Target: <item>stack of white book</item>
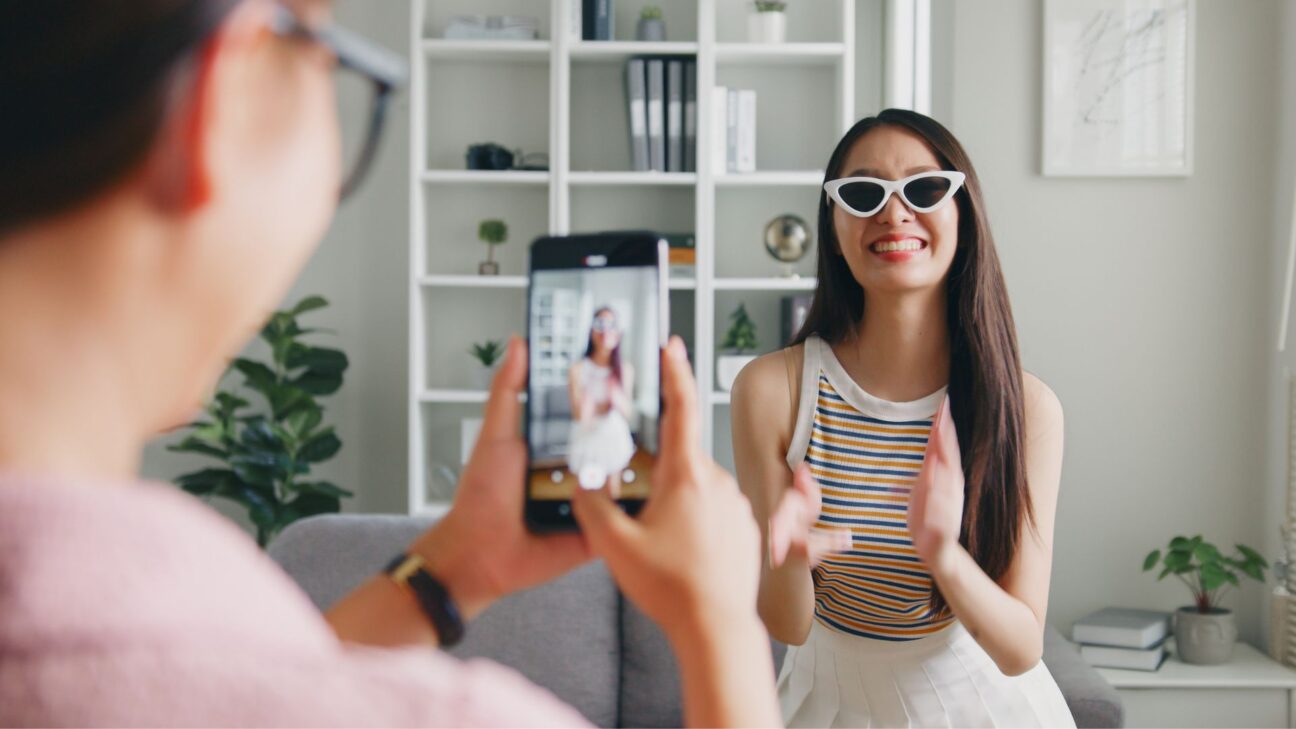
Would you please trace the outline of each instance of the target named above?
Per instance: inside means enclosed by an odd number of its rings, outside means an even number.
[[[1080,645],[1081,656],[1090,666],[1153,671],[1158,669],[1167,656],[1165,641],[1168,635],[1170,614],[1163,612],[1124,608],[1107,608],[1091,614],[1075,622],[1072,629],[1072,640]]]
[[[754,90],[714,87],[712,93],[712,165],[717,174],[730,173],[747,173],[756,171],[756,94]]]

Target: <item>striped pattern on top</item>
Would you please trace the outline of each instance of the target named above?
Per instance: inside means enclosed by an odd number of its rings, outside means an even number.
[[[827,626],[852,635],[887,641],[914,640],[939,631],[955,619],[948,610],[934,615],[930,607],[933,581],[914,550],[907,526],[907,507],[911,483],[920,470],[933,420],[891,421],[866,416],[846,401],[821,372],[811,433],[805,459],[822,490],[822,510],[816,527],[823,529],[851,529],[855,540],[851,552],[829,555],[813,570],[817,618]]]

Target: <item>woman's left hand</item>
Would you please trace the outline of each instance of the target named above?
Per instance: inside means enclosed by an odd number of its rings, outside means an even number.
[[[917,554],[933,573],[952,551],[958,547],[963,518],[964,496],[964,477],[957,433],[950,412],[950,400],[946,397],[932,424],[922,468],[912,484],[908,513],[908,527]]]

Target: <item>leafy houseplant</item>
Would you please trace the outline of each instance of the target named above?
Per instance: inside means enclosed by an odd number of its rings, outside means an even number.
[[[661,8],[654,5],[648,5],[642,8],[636,28],[636,41],[659,42],[666,40],[666,31]]]
[[[480,240],[487,244],[488,260],[479,264],[479,275],[499,275],[499,264],[493,260],[493,251],[495,246],[502,244],[507,241],[508,231],[507,225],[503,220],[495,219],[488,219],[480,222],[478,234]]]
[[[755,351],[758,346],[755,324],[746,310],[744,304],[740,304],[730,315],[731,324],[722,343],[722,348],[739,353],[745,353]]]
[[[720,346],[726,353],[717,358],[717,385],[724,391],[730,391],[739,371],[755,358],[754,352],[759,348],[755,324],[746,310],[744,304],[740,304],[730,315],[731,324]]]
[[[1144,558],[1143,569],[1146,573],[1161,564],[1158,580],[1173,575],[1183,582],[1192,594],[1194,604],[1180,608],[1176,613],[1175,630],[1177,651],[1184,662],[1206,664],[1222,663],[1228,660],[1237,634],[1232,612],[1219,606],[1228,586],[1240,586],[1240,575],[1263,582],[1267,561],[1252,548],[1237,543],[1235,555],[1226,556],[1214,545],[1197,535],[1191,538],[1176,536],[1170,541],[1164,553],[1156,548]]]
[[[783,43],[786,36],[786,18],[785,14],[786,2],[757,0],[754,4],[755,12],[749,15],[749,41],[756,43]]]
[[[489,340],[482,343],[471,345],[469,352],[479,365],[476,369],[474,374],[476,387],[484,390],[489,389],[495,366],[506,351],[503,342]]]
[[[175,483],[199,497],[228,499],[246,507],[262,548],[289,523],[308,516],[340,511],[340,500],[353,494],[329,482],[310,478],[311,468],[333,457],[343,445],[331,426],[323,426],[323,408],[316,399],[338,391],[349,362],[343,351],[304,344],[300,338],[319,330],[301,328],[297,317],[329,305],[323,297],[313,296],[301,300],[291,310],[275,312],[259,336],[272,350],[269,364],[245,358],[236,359],[230,368],[244,377],[243,385],[263,399],[263,407],[252,408],[252,403],[230,390],[219,390],[206,408],[206,416],[191,425],[185,438],[167,450],[211,456],[222,464],[179,476]]]

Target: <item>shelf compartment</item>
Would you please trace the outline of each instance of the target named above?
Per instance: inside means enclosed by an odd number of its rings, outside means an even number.
[[[416,272],[421,276],[436,275],[462,276],[467,279],[477,279],[478,263],[487,259],[487,245],[478,239],[479,223],[486,219],[502,219],[508,225],[508,240],[494,248],[494,260],[500,263],[501,278],[526,275],[527,247],[531,241],[549,232],[549,190],[547,186],[529,185],[508,185],[492,188],[473,185],[451,185],[423,185],[422,192],[425,210],[425,229],[420,233],[425,249],[425,268]]]
[[[485,174],[522,174],[512,171],[477,171],[465,169],[467,148],[473,144],[495,143],[512,152],[520,150],[525,154],[550,153],[550,70],[549,63],[485,63],[469,58],[424,59],[424,80],[423,107],[426,126],[423,132],[427,148],[426,159],[414,161],[423,169],[433,171],[481,172]]]
[[[442,398],[441,402],[481,402],[471,392],[484,390],[488,383],[482,378],[479,364],[469,351],[473,344],[494,340],[505,345],[511,334],[523,334],[526,330],[526,289],[422,288],[421,293],[423,343],[425,343],[419,393],[429,393]],[[465,320],[465,312],[471,312],[471,320]]]

